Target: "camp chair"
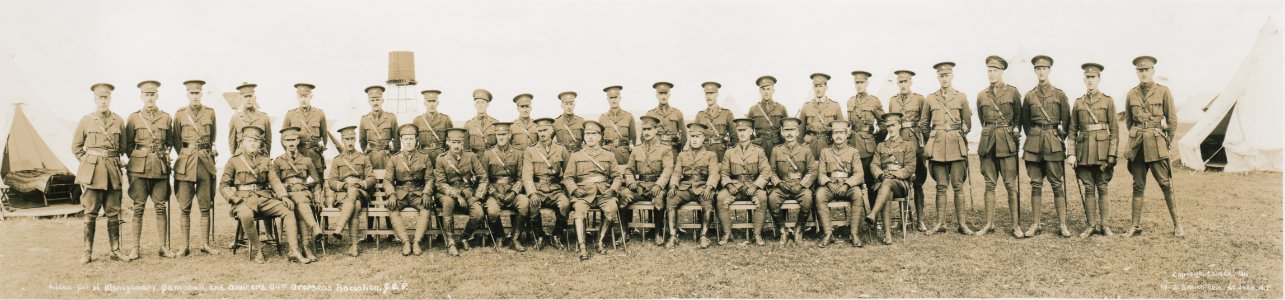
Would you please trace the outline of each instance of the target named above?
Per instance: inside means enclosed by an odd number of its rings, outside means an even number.
[[[281,233],[284,229],[284,217],[263,217],[256,215],[255,218],[256,230],[266,233],[266,238],[261,238],[264,245],[272,245],[276,248],[278,255],[282,255],[282,250]],[[235,255],[237,250],[242,247],[248,247],[250,242],[260,242],[258,241],[247,241],[245,235],[244,228],[242,228],[241,223],[237,222],[233,245],[231,248],[232,254]],[[252,260],[254,253],[249,253]]]
[[[629,204],[624,211],[632,215],[632,219],[628,226],[630,230],[635,229],[655,229],[660,228],[663,221],[659,222],[654,218],[655,205],[653,201],[639,201]],[[644,239],[647,238],[645,230],[642,234]],[[625,235],[625,241],[628,242],[628,235]],[[663,234],[658,232],[657,232],[657,234]]]
[[[730,204],[729,209],[732,215],[732,222],[730,230],[734,231],[738,229],[746,229],[746,239],[749,240],[754,226],[752,217],[755,209],[757,208],[752,201],[744,200],[737,201],[734,201]],[[727,235],[731,236],[734,232],[728,232]]]

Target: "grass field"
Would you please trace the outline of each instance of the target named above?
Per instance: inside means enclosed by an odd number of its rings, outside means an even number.
[[[129,263],[108,261],[106,231],[101,221],[94,262],[84,266],[77,263],[82,243],[79,219],[10,220],[0,224],[0,294],[3,298],[62,297],[214,297],[362,298],[371,297],[491,298],[714,297],[1237,297],[1281,298],[1282,231],[1281,173],[1192,173],[1180,168],[1175,173],[1187,238],[1174,238],[1164,204],[1154,183],[1149,188],[1143,224],[1148,231],[1139,238],[1061,238],[1047,232],[1056,221],[1051,204],[1044,205],[1045,235],[1017,241],[1000,232],[979,238],[948,234],[930,236],[914,233],[890,246],[784,247],[717,246],[702,251],[688,241],[672,251],[635,241],[627,251],[615,251],[579,263],[572,252],[549,250],[520,253],[489,248],[467,251],[460,257],[447,257],[439,243],[424,256],[401,257],[397,245],[385,243],[381,250],[364,245],[361,258],[331,254],[310,265],[290,264],[270,251],[267,265],[252,264],[242,255],[198,256],[176,259],[158,259],[151,216],[146,217],[142,260]],[[1111,224],[1118,234],[1128,225],[1129,179],[1121,167],[1111,186]],[[226,246],[234,229],[223,204],[218,207],[218,242]],[[1079,200],[1070,201],[1071,230],[1078,232],[1085,225]],[[1008,227],[1006,204],[996,213],[1000,228]],[[191,291],[160,291],[165,285],[188,286]],[[329,290],[296,290],[292,284],[312,285]],[[980,211],[968,215],[975,228],[982,218]],[[342,287],[377,288],[373,291],[340,291]],[[973,181],[980,198],[981,180]],[[383,290],[388,285],[405,289]]]

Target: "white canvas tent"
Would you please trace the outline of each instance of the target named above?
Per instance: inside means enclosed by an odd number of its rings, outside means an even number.
[[[74,170],[78,165],[78,161],[70,151],[71,136],[75,126],[74,122],[42,105],[47,100],[37,98],[25,76],[20,72],[14,60],[14,55],[0,48],[0,149],[6,149],[14,123],[20,104],[22,112],[30,126],[22,124],[23,130],[34,128],[35,136],[25,135],[21,150],[31,152],[40,152],[32,155],[46,159],[50,152],[57,162],[39,163],[33,161],[30,165],[43,165],[67,168]],[[34,149],[41,145],[47,145],[46,149],[52,150],[47,153],[42,149]]]
[[[1239,172],[1260,170],[1281,171],[1281,148],[1282,128],[1278,125],[1282,109],[1281,38],[1278,30],[1269,19],[1261,30],[1257,41],[1227,86],[1218,94],[1189,131],[1181,139],[1178,146],[1183,164],[1197,170],[1204,170],[1207,166],[1214,167],[1221,165],[1226,172]]]

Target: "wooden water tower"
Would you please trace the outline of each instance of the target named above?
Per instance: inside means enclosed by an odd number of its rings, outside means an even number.
[[[416,89],[417,81],[415,76],[414,55],[413,51],[394,51],[389,52],[387,85],[392,91],[386,94],[385,101],[390,103],[385,108],[397,115],[400,119],[406,116],[414,116],[420,112],[419,95]]]

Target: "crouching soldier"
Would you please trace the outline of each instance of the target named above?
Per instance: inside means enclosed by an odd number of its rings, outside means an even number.
[[[464,144],[468,136],[468,130],[461,128],[449,128],[447,132],[447,140],[448,152],[440,154],[435,160],[432,181],[436,190],[436,197],[440,204],[445,238],[449,255],[459,256],[454,235],[454,213],[457,208],[467,211],[469,217],[462,235],[471,238],[474,230],[481,225],[484,215],[482,201],[488,182],[486,175],[486,170],[475,154],[469,151],[464,151]],[[462,247],[466,249],[470,246],[465,239]]]
[[[536,125],[537,139],[536,143],[524,150],[522,162],[522,179],[526,194],[530,201],[529,218],[535,225],[542,224],[540,208],[553,208],[556,215],[552,235],[554,245],[561,245],[559,238],[566,223],[566,218],[570,211],[570,200],[566,195],[561,184],[562,172],[566,167],[566,163],[570,155],[566,148],[554,142],[553,137],[554,130],[553,126],[554,120],[550,118],[543,118],[533,121]],[[544,238],[551,234],[544,231],[542,227],[537,227],[535,247],[542,249],[544,245]]]
[[[313,190],[318,180],[318,175],[310,157],[300,152],[300,127],[289,127],[281,130],[281,143],[286,152],[272,161],[270,172],[281,180],[281,185],[272,187],[275,194],[287,197],[294,202],[295,220],[301,220],[311,232],[314,239],[323,236],[324,234],[313,214],[314,209]],[[303,255],[310,260],[316,260],[309,242],[304,242]],[[310,235],[305,234],[303,226],[299,226],[300,238],[304,239]]]
[[[339,239],[343,237],[342,233],[346,225],[354,225],[350,231],[350,247],[348,255],[353,256],[358,256],[356,229],[355,224],[350,224],[362,198],[367,197],[366,189],[374,184],[373,171],[372,165],[365,154],[357,151],[354,147],[357,137],[356,126],[348,126],[338,130],[343,144],[343,152],[334,158],[326,179],[331,190],[335,193],[332,199],[333,203],[327,203],[328,207],[338,206],[341,210],[337,228],[331,233],[332,237]]]
[[[403,242],[402,255],[407,256],[412,254],[417,255],[422,254],[422,249],[419,245],[427,230],[429,219],[431,204],[429,197],[432,185],[426,180],[431,177],[431,163],[428,151],[418,147],[419,143],[418,138],[419,128],[412,124],[406,124],[399,127],[398,132],[398,140],[402,150],[389,158],[390,162],[388,166],[390,180],[385,181],[385,194],[393,195],[389,203],[390,217],[395,236]],[[413,235],[407,236],[406,223],[400,212],[407,208],[415,209],[415,226]]]
[[[284,189],[278,175],[271,171],[269,158],[262,156],[260,149],[264,130],[253,126],[244,126],[240,133],[241,151],[229,160],[220,179],[220,193],[223,198],[228,200],[232,207],[230,212],[232,217],[238,220],[246,238],[248,248],[255,255],[253,260],[258,263],[265,263],[255,224],[256,218],[283,218],[284,227],[289,250],[288,259],[306,264],[312,261],[300,255],[298,248],[296,230],[296,220],[293,212],[295,204],[288,195],[272,193]]]
[[[599,208],[604,216],[598,235],[597,250],[598,254],[605,254],[604,237],[611,232],[611,226],[617,222],[618,212],[617,191],[621,191],[622,181],[613,179],[620,176],[614,154],[602,147],[600,143],[604,127],[598,122],[588,120],[583,123],[584,130],[582,138],[584,142],[582,150],[573,153],[568,160],[566,169],[563,173],[563,183],[571,193],[574,223],[576,228],[578,253],[581,260],[589,259],[585,240],[586,230],[586,219],[591,208]]]
[[[784,118],[782,122],[780,135],[784,138],[785,143],[774,147],[770,163],[775,168],[776,176],[772,178],[775,184],[768,196],[768,207],[772,215],[775,228],[781,231],[779,244],[786,245],[789,235],[793,234],[796,245],[802,242],[802,236],[801,231],[811,213],[814,202],[812,187],[816,176],[816,162],[809,146],[800,144],[798,139],[803,121],[797,118]],[[781,210],[782,203],[788,199],[796,199],[800,207],[795,228],[796,232],[787,229],[784,224],[786,220],[785,211]]]
[[[643,116],[641,128],[642,143],[633,148],[627,159],[625,180],[627,187],[634,196],[632,199],[622,199],[621,207],[627,209],[630,203],[637,201],[651,201],[655,210],[653,212],[654,220],[661,219],[664,206],[664,197],[669,185],[674,158],[672,146],[664,143],[655,137],[660,120],[650,116]],[[657,246],[664,243],[663,226],[657,225],[654,233]]]
[[[523,184],[518,181],[523,156],[522,151],[511,145],[511,123],[503,122],[497,122],[492,125],[496,142],[494,146],[487,150],[481,152],[483,164],[487,169],[489,176],[489,186],[485,204],[486,217],[493,235],[500,237],[504,236],[501,217],[501,210],[506,209],[512,209],[516,211],[511,239],[512,247],[515,251],[522,252],[526,250],[520,243],[519,238],[525,227],[529,210],[529,198],[522,193]]]
[[[881,242],[886,245],[891,243],[891,232],[892,225],[891,210],[884,210],[887,202],[893,198],[901,198],[912,196],[913,190],[911,179],[917,164],[916,155],[917,141],[912,137],[901,137],[901,113],[887,113],[882,116],[882,123],[888,133],[887,137],[877,148],[873,161],[869,166],[876,182],[872,188],[876,196],[876,200],[869,214],[865,217],[868,223],[874,223],[877,216],[883,211],[884,227]],[[909,201],[913,206],[913,201]]]
[[[704,213],[700,235],[700,248],[707,248],[710,243],[706,236],[709,227],[709,223],[713,218],[713,201],[715,196],[714,189],[719,181],[720,167],[716,154],[704,147],[705,132],[708,127],[700,123],[688,123],[687,128],[687,146],[679,155],[674,165],[670,181],[670,185],[674,187],[666,197],[666,214],[669,231],[665,244],[665,248],[672,248],[677,241],[677,220],[678,208],[685,203],[695,201],[701,205]]]
[[[717,193],[718,207],[718,214],[725,233],[718,243],[724,245],[730,242],[732,225],[731,203],[738,200],[747,200],[752,202],[756,208],[752,215],[754,243],[760,246],[766,244],[762,241],[761,232],[767,209],[767,194],[765,187],[772,177],[771,168],[762,148],[752,143],[752,136],[754,132],[753,119],[742,118],[734,120],[738,143],[726,151],[724,158],[721,163],[720,173],[722,178],[723,189]]]
[[[831,134],[833,142],[829,147],[823,148],[818,167],[821,187],[816,192],[816,206],[824,236],[817,246],[826,247],[831,243],[832,232],[829,208],[827,204],[832,201],[841,201],[845,200],[849,202],[849,215],[851,242],[853,246],[862,247],[863,245],[858,233],[861,225],[860,216],[865,215],[864,210],[866,203],[863,192],[863,167],[857,150],[849,146],[847,142],[849,126],[846,121],[832,121]]]

